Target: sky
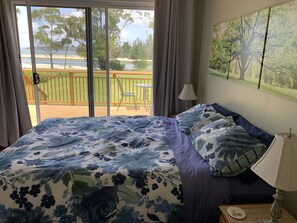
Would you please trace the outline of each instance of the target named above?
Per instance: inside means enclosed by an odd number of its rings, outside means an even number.
[[[131,43],[138,38],[142,40],[146,39],[148,35],[153,34],[153,30],[149,28],[147,24],[144,22],[140,20],[135,20],[134,23],[127,26],[122,30],[121,35],[121,42],[127,42]],[[20,47],[22,48],[29,47],[29,39],[28,28],[27,15],[27,11],[26,6],[21,6],[17,8],[21,9],[18,15],[18,26],[20,43]],[[61,13],[64,14],[71,13],[73,14],[78,12],[74,9],[61,9]],[[33,30],[37,30],[37,24],[33,23]],[[151,16],[153,16],[153,11],[150,11]],[[119,25],[121,28],[121,23]]]

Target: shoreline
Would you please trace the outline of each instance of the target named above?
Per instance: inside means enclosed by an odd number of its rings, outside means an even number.
[[[84,58],[74,55],[67,55],[66,58],[68,60],[84,60]],[[39,54],[34,56],[36,57],[34,58],[39,59],[49,59],[51,58],[47,55],[41,55]],[[64,61],[65,57],[64,55],[63,55],[53,55],[53,59],[63,59]],[[24,58],[31,58],[31,55],[29,54],[21,54],[21,57]]]
[[[151,62],[154,60],[141,60],[125,58],[115,58],[118,60],[122,62],[127,62],[144,61]],[[66,58],[68,60],[85,60],[85,58],[77,56],[78,55],[67,55]],[[48,55],[38,54],[34,56],[36,57],[34,58],[39,59],[50,59],[50,57]],[[65,58],[65,56],[63,55],[53,55],[53,59],[64,60]],[[31,58],[31,54],[21,54],[21,58]]]

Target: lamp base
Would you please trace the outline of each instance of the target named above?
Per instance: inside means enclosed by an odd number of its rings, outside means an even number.
[[[276,189],[276,194],[273,195],[274,199],[274,201],[271,208],[270,212],[271,216],[271,222],[274,223],[278,223],[280,218],[281,218],[282,214],[282,202],[284,199],[285,198],[284,191],[280,189]]]
[[[276,194],[273,195],[274,199],[274,201],[271,207],[270,212],[271,219],[258,219],[257,223],[278,223],[280,218],[281,218],[282,214],[282,201],[283,201],[285,196],[284,195],[284,191],[279,189],[276,189]]]

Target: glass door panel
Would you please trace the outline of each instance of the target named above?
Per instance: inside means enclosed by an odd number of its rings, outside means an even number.
[[[54,117],[65,117],[88,116],[88,96],[86,54],[86,50],[85,9],[49,7],[31,7],[32,22],[34,42],[34,46],[36,65],[36,70],[39,75],[40,81],[38,87],[41,120]]]
[[[39,115],[41,120],[54,117],[65,117],[88,116],[88,95],[86,55],[86,30],[85,9],[49,7],[32,7],[27,18],[28,6],[16,6],[21,56],[25,87],[33,126],[37,124]],[[33,85],[32,75],[35,71],[39,76],[38,84]],[[30,34],[32,37],[31,44],[33,44],[32,54],[30,51]],[[32,20],[31,27],[28,23]]]
[[[104,116],[108,115],[108,98],[107,89],[109,85],[108,79],[107,66],[108,66],[107,61],[107,42],[106,11],[107,9],[103,8],[92,8],[92,46],[93,68],[93,80],[94,94],[95,116]]]
[[[113,9],[109,9],[109,46],[110,68],[110,96],[111,102],[110,115],[148,115],[152,114],[151,108],[152,102],[152,74],[153,52],[153,24],[154,12],[151,10],[114,9]]]

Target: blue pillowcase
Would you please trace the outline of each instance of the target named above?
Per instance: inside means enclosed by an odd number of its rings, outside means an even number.
[[[215,110],[221,114],[226,117],[230,116],[232,117],[234,121],[240,116],[238,113],[231,111],[220,105],[216,103],[210,105],[215,109]]]
[[[236,125],[231,117],[227,117],[213,122],[192,133],[192,142],[195,148],[202,158],[204,158],[209,165],[211,173],[216,176],[235,176],[241,173],[247,169],[259,159],[264,153],[267,147],[255,138],[250,137],[248,133],[240,126]]]

